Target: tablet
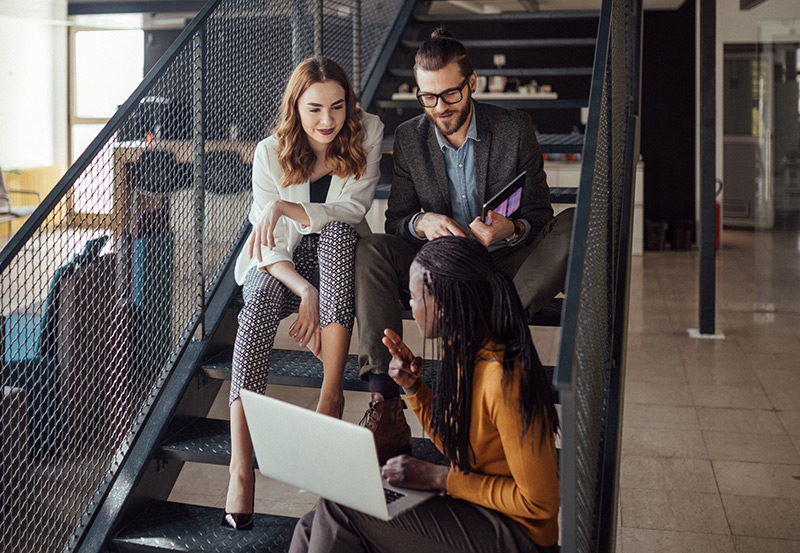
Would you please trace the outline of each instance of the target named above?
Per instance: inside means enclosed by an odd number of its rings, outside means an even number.
[[[485,224],[490,225],[490,220],[487,215],[490,210],[507,218],[510,218],[518,212],[521,205],[522,193],[525,180],[526,170],[518,175],[498,193],[483,205],[482,217]]]

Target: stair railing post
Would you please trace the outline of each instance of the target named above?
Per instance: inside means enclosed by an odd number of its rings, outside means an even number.
[[[356,97],[360,97],[361,89],[361,0],[353,0],[353,70],[352,83]]]
[[[199,328],[202,336],[206,338],[205,311],[205,267],[204,244],[204,222],[205,212],[204,208],[205,180],[205,69],[206,29],[204,25],[194,38],[193,117],[194,121],[193,134],[193,162],[195,190],[194,200],[195,204],[194,234],[196,275],[197,279],[196,291],[197,303],[200,314]]]
[[[323,0],[317,0],[314,5],[314,56],[323,55]]]
[[[301,32],[301,28],[304,17],[304,0],[291,0],[292,26],[292,52],[293,66],[297,65],[302,61],[304,57],[302,44],[305,40]]]

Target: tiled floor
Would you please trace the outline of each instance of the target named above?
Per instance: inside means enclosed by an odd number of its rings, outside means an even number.
[[[800,308],[800,257],[797,233],[762,233],[767,243],[751,231],[725,231],[724,245],[718,254],[717,305],[717,331],[724,339],[692,339],[686,329],[698,327],[698,252],[648,252],[634,259],[632,271],[620,495],[620,528],[617,551],[628,553],[691,552],[706,553],[800,553]],[[187,464],[170,499],[223,507],[227,468]],[[316,498],[258,476],[256,510],[298,516],[311,507]],[[545,363],[554,363],[559,335],[551,329],[534,329],[534,339]],[[312,408],[316,401],[316,390],[272,386],[269,393]],[[348,393],[344,418],[357,422],[369,401],[365,393]],[[225,419],[227,391],[225,386],[211,415]],[[754,312],[756,304],[774,304],[775,313]],[[756,273],[772,277],[768,280],[754,281]],[[766,256],[754,255],[756,241]],[[202,493],[195,484],[203,480]]]
[[[627,553],[670,551],[774,553],[800,552],[800,314],[796,308],[800,297],[800,258],[796,233],[758,233],[726,230],[724,244],[718,255],[716,331],[725,339],[692,339],[686,329],[698,327],[698,252],[648,252],[633,261],[621,473],[621,550]],[[775,313],[754,312],[754,304],[774,304]],[[762,281],[753,280],[757,271]]]

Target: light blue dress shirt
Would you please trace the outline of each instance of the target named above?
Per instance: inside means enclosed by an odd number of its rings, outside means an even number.
[[[477,135],[477,127],[473,109],[466,139],[460,148],[454,148],[440,132],[438,128],[434,125],[437,142],[443,154],[450,192],[450,201],[453,220],[457,222],[471,235],[469,225],[474,219],[482,214],[482,205],[478,193],[475,172],[475,165],[474,142],[480,141]],[[409,222],[409,231],[415,238],[422,239],[414,230],[413,223],[417,217],[413,217]],[[489,246],[490,251],[508,245],[503,241]],[[523,220],[525,231],[523,237],[528,234],[528,223]]]

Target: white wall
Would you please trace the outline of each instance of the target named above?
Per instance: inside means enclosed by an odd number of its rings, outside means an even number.
[[[718,43],[754,43],[758,41],[758,26],[761,21],[773,19],[800,19],[800,0],[768,0],[748,11],[740,11],[738,0],[717,0],[717,29]]]
[[[67,168],[67,135],[68,131],[67,88],[68,63],[67,48],[67,0],[1,0],[0,5],[0,164],[5,170],[20,169],[57,164]]]
[[[740,11],[739,0],[716,0],[717,18],[716,31],[717,35],[716,52],[716,174],[721,179],[723,172],[722,151],[723,145],[723,72],[724,44],[741,43],[757,43],[765,37],[759,37],[759,30],[767,27],[774,29],[786,26],[787,32],[796,27],[796,22],[800,20],[800,0],[767,0],[749,11]]]

